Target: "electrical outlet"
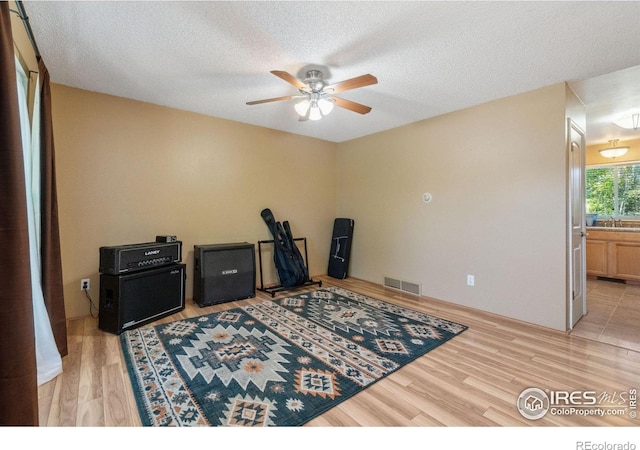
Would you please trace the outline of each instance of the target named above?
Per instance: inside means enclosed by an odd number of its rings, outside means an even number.
[[[475,282],[475,278],[474,275],[467,275],[467,285],[470,286],[474,286]]]
[[[82,279],[81,282],[81,290],[89,290],[90,288],[90,279]]]

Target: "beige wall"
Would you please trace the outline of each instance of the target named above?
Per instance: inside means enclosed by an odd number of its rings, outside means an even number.
[[[269,240],[268,231],[258,213],[269,206],[280,220],[290,219],[295,233],[309,238],[311,273],[325,273],[333,217],[344,216],[357,220],[350,275],[380,283],[385,275],[422,283],[422,294],[562,330],[566,321],[566,187],[565,114],[569,101],[564,84],[560,84],[337,145],[316,140],[54,84],[53,98],[65,291],[68,317],[88,314],[88,303],[79,289],[80,278],[91,278],[94,301],[98,302],[98,247],[153,240],[156,234],[176,234],[184,243],[183,260],[188,264],[187,297],[191,297],[193,244]],[[435,199],[429,204],[422,203],[423,192],[431,192]],[[474,274],[476,286],[466,286],[466,274]],[[268,280],[275,280],[269,256]]]
[[[323,141],[63,86],[53,85],[53,109],[65,299],[68,317],[88,315],[90,305],[79,288],[81,278],[91,278],[91,294],[97,306],[99,298],[99,246],[153,241],[156,235],[172,234],[183,241],[183,262],[187,263],[187,297],[191,299],[193,282],[193,245],[264,240],[272,238],[260,215],[262,208],[270,207],[278,220],[290,220],[294,235],[307,237],[311,274],[326,273],[336,201],[336,145]],[[265,274],[272,283],[275,274],[269,253],[265,258]]]
[[[566,175],[567,171],[565,113],[569,100],[564,83],[552,86],[340,144],[338,150],[338,215],[355,219],[351,275],[378,283],[388,276],[421,283],[423,295],[433,297],[562,330],[566,324],[566,254],[567,240]],[[426,191],[433,195],[432,203],[422,203],[422,195]],[[475,287],[467,286],[467,274],[475,275]]]
[[[624,155],[615,159],[602,157],[599,152],[599,150],[611,146],[608,144],[593,145],[587,147],[586,156],[586,165],[593,165],[624,162],[635,162],[640,161],[640,139],[635,139],[633,140],[621,140],[616,144],[618,147],[623,146],[629,146],[629,151]]]

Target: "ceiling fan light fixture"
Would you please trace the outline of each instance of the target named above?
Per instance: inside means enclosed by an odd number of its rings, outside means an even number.
[[[333,109],[334,105],[334,101],[327,99],[321,99],[319,100],[318,101],[318,107],[319,107],[322,114],[324,116],[328,115]]]
[[[311,103],[309,111],[309,120],[313,120],[316,121],[322,119],[323,115],[319,106],[317,100],[312,100]]]
[[[632,129],[636,132],[640,127],[640,113],[633,113],[630,117],[626,117],[618,119],[619,120],[614,121],[614,124],[622,128],[627,129]]]
[[[318,100],[318,94],[311,94],[310,98],[302,100],[302,101],[294,105],[294,108],[301,117],[316,121],[321,119],[332,111],[334,106],[333,100],[323,98]]]
[[[306,74],[306,78],[302,81],[287,72],[274,69],[271,73],[293,86],[298,90],[301,95],[291,95],[246,102],[247,106],[293,99],[303,99],[293,106],[300,117],[300,121],[312,120],[316,121],[321,119],[332,111],[335,106],[361,114],[366,114],[372,111],[370,107],[338,97],[333,97],[334,94],[378,83],[377,78],[370,74],[366,74],[329,85],[323,78],[322,72],[318,70],[309,70]]]
[[[307,114],[309,110],[311,103],[308,99],[305,99],[300,102],[296,103],[294,107],[296,111],[300,116],[305,117]]]
[[[598,150],[603,157],[610,158],[614,158],[625,155],[630,148],[627,146],[617,147],[618,138],[613,140],[609,140],[610,146],[606,148]]]

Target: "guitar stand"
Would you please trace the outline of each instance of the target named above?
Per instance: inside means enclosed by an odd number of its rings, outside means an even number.
[[[298,289],[299,288],[314,285],[322,286],[322,281],[315,281],[310,278],[302,284],[290,287],[286,287],[279,285],[265,287],[263,281],[262,254],[262,244],[273,244],[275,240],[264,240],[258,242],[259,272],[260,272],[260,286],[257,290],[271,294],[272,299],[279,292]],[[308,258],[306,238],[293,238],[294,241],[304,241],[304,256],[305,264],[308,273]]]

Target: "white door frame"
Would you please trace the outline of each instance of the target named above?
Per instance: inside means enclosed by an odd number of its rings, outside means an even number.
[[[586,205],[585,182],[585,133],[570,117],[567,121],[567,137],[568,177],[568,247],[567,251],[568,267],[567,318],[567,329],[571,330],[577,321],[587,313],[586,278],[586,226],[585,209]],[[578,184],[577,195],[574,183]],[[578,256],[576,258],[576,250],[580,248]],[[576,133],[580,142],[576,142]],[[575,308],[577,300],[579,306]],[[579,151],[577,155],[572,152]]]

